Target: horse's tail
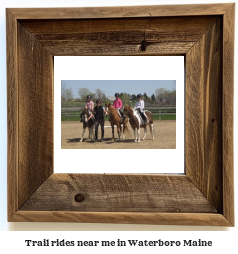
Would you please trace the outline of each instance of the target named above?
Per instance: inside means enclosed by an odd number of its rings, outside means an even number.
[[[123,125],[124,127],[124,132],[128,134],[130,134],[130,131],[128,127],[129,121],[129,120],[127,117],[124,121]]]
[[[153,120],[153,116],[151,112],[147,110],[146,109],[145,113],[147,117],[150,131],[150,135],[151,133],[153,140],[154,138],[154,131]]]
[[[147,110],[145,110],[145,113],[147,117],[148,121],[149,124],[153,124],[153,116],[151,112]]]

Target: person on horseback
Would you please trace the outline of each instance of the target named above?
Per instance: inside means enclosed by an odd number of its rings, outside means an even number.
[[[145,124],[147,123],[147,120],[143,110],[144,108],[144,99],[143,101],[142,96],[143,95],[139,94],[137,96],[137,101],[134,108],[135,109],[138,111],[141,116],[141,117]]]
[[[122,108],[122,102],[120,98],[119,97],[119,93],[115,93],[115,98],[116,98],[113,103],[113,107],[117,109],[119,112],[119,113],[124,120],[125,120],[124,112],[123,112],[121,108]]]
[[[85,108],[87,108],[91,114],[90,118],[87,120],[89,120],[91,117],[94,122],[94,118],[92,113],[94,108],[94,102],[93,102],[91,97],[89,94],[87,97],[87,102],[85,106]],[[80,116],[80,120],[81,118],[80,122],[83,122],[82,115],[83,115],[83,111]]]

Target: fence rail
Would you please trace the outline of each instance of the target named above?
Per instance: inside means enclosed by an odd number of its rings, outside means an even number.
[[[160,106],[158,107],[146,107],[145,110],[147,110],[151,111],[153,115],[159,116],[159,120],[161,120],[161,116],[170,115],[176,115],[176,106]],[[67,117],[69,122],[70,117],[80,117],[81,112],[81,108],[75,107],[71,108],[61,108],[61,117]]]

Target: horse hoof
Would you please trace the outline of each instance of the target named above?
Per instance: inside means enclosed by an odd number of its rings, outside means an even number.
[[[81,140],[78,142],[82,142],[82,138]]]

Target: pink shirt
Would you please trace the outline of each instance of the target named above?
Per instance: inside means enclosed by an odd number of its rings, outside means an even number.
[[[94,107],[94,105],[93,101],[90,101],[86,103],[86,108],[87,108],[92,111],[93,111]]]
[[[113,106],[114,108],[119,109],[117,108],[122,108],[122,103],[121,99],[116,99],[115,101],[114,99]]]

